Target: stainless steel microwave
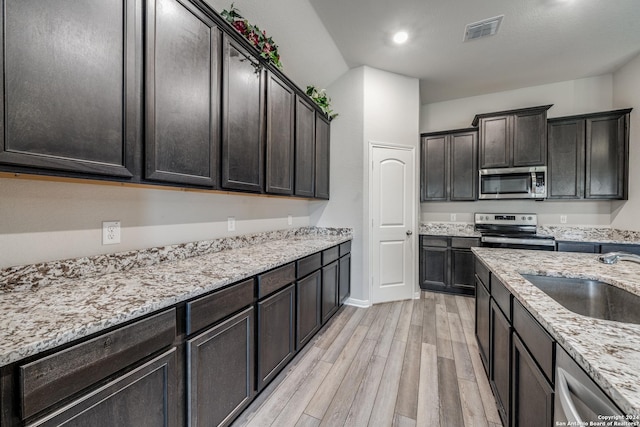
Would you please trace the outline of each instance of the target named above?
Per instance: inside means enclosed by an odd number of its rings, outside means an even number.
[[[546,166],[537,166],[533,167],[504,168],[488,169],[479,169],[479,199],[543,199],[547,197],[547,170]]]

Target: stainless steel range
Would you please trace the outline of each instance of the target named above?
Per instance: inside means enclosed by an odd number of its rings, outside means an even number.
[[[489,213],[476,213],[474,221],[475,225],[475,229],[481,233],[481,246],[488,247],[539,250],[555,251],[555,241],[553,237],[549,236],[539,236],[537,233],[537,215],[528,213],[509,214]]]

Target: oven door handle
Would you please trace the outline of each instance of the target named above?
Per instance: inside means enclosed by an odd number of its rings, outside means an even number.
[[[491,236],[483,236],[480,240],[484,243],[516,244],[524,245],[541,246],[555,246],[555,239],[538,239],[516,238],[510,238]]]

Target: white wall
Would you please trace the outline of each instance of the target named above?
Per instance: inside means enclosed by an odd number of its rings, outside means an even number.
[[[309,202],[305,200],[135,188],[94,184],[65,183],[19,179],[0,179],[0,268],[17,265],[115,252],[264,231],[309,225]],[[121,244],[102,246],[101,241],[101,223],[108,220],[121,220]],[[236,218],[236,232],[227,232],[227,219],[230,215]],[[289,227],[286,215],[292,215],[293,224]]]
[[[418,79],[408,77],[364,66],[365,70],[364,110],[364,133],[363,156],[365,165],[369,165],[371,161],[369,157],[369,142],[376,142],[396,144],[415,147],[416,194],[414,200],[418,200],[419,158],[417,149],[419,142],[418,131],[420,106],[419,95],[419,83]],[[370,167],[365,167],[363,173],[364,214],[363,218],[364,224],[371,224],[369,192],[369,175]],[[364,239],[365,256],[363,266],[365,272],[371,272],[369,246],[370,248],[370,228],[365,226]],[[369,288],[367,285],[365,299],[370,300]],[[414,257],[417,273],[417,252]],[[416,214],[416,225],[418,219]],[[417,280],[412,281],[417,284]]]
[[[611,74],[607,75],[568,81],[442,102],[422,105],[421,109],[420,132],[427,132],[470,127],[474,114],[540,105],[554,104],[548,111],[548,118],[602,111],[632,106],[631,100],[621,100],[614,108],[613,101],[614,80],[618,77]],[[560,215],[567,215],[567,225],[607,226],[612,225],[612,211],[616,203],[623,206],[625,202],[547,201],[542,202],[526,201],[486,201],[469,203],[459,202],[452,203],[434,202],[421,203],[421,218],[422,222],[437,221],[449,221],[454,213],[458,222],[472,222],[474,212],[531,212],[539,214],[539,224],[560,224]],[[634,70],[629,70],[630,79]]]
[[[640,169],[637,165],[640,165],[640,54],[628,63],[619,69],[613,76],[614,83],[613,92],[614,108],[621,108],[634,107],[631,113],[629,159],[630,168],[629,175],[629,201],[612,203],[613,208],[612,217],[612,226],[616,228],[640,231]]]
[[[359,67],[350,71],[328,87],[335,109],[341,115],[331,123],[331,199],[327,202],[312,202],[311,222],[320,226],[340,224],[354,228],[354,238],[352,246],[352,303],[370,304],[369,253],[368,249],[369,239],[369,208],[368,185],[369,141],[386,142],[417,147],[418,141],[419,105],[419,93],[418,80],[368,67]]]
[[[585,113],[610,110],[613,104],[612,95],[613,76],[609,74],[602,76],[580,79],[501,92],[423,105],[421,106],[420,127],[420,132],[429,132],[470,127],[473,119],[476,114],[542,105],[554,104],[548,111],[548,118]]]
[[[330,170],[330,200],[326,202],[311,202],[311,223],[320,226],[339,226],[352,227],[354,231],[351,256],[352,282],[351,297],[358,300],[364,299],[364,289],[366,281],[363,276],[363,166],[362,147],[363,133],[364,80],[364,69],[360,67],[349,71],[330,85],[327,89],[332,99],[332,109],[340,114],[331,123]]]

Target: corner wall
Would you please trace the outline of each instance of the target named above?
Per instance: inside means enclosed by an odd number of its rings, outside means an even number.
[[[640,54],[633,59],[614,73],[613,99],[615,108],[625,108],[632,107],[630,123],[629,162],[630,167],[629,174],[629,199],[625,202],[612,202],[612,228],[640,231],[640,169],[637,165],[640,165]]]

